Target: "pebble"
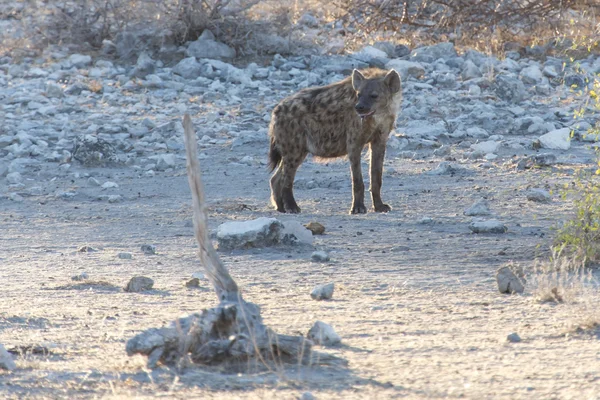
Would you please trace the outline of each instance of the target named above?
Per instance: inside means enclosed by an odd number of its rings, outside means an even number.
[[[470,223],[469,228],[472,232],[477,233],[485,233],[502,234],[507,232],[508,228],[501,222],[492,218],[491,220],[476,220]]]
[[[310,295],[312,299],[317,300],[329,300],[332,298],[334,290],[334,282],[326,284],[317,286],[312,290]]]
[[[307,335],[307,338],[314,342],[316,345],[327,346],[333,346],[337,345],[341,343],[341,338],[335,331],[332,326],[321,321],[316,321],[314,325],[310,329]]]
[[[552,197],[550,193],[547,190],[539,188],[535,188],[537,189],[532,189],[527,192],[526,194],[527,200],[535,202],[544,203],[548,203],[552,201]]]
[[[146,277],[142,276],[135,276],[130,280],[124,289],[124,291],[129,292],[141,292],[146,290],[150,290],[153,288],[154,282],[151,278]]]
[[[330,257],[328,253],[324,251],[316,251],[311,254],[311,260],[315,262],[326,262],[330,261]]]
[[[153,245],[147,244],[145,244],[141,246],[141,251],[146,255],[156,255],[156,247]]]
[[[521,342],[521,337],[517,334],[519,333],[512,333],[508,335],[507,334],[506,341],[512,343],[516,343]]]
[[[9,370],[7,371],[12,371],[16,369],[16,365],[13,359],[11,354],[7,351],[4,345],[0,344],[0,369]]]

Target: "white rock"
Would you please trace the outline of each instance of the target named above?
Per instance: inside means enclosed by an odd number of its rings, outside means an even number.
[[[326,262],[330,260],[330,257],[328,253],[324,251],[314,251],[311,256],[311,260],[315,262]]]
[[[551,195],[547,190],[539,188],[535,188],[537,189],[532,189],[526,193],[526,196],[529,201],[544,203],[548,203],[552,201],[552,199]]]
[[[395,69],[399,73],[401,78],[403,81],[407,80],[410,75],[415,78],[419,78],[424,75],[425,71],[424,67],[418,62],[407,61],[405,60],[395,59],[390,61],[385,65],[386,69]]]
[[[299,222],[291,220],[283,222],[283,228],[281,232],[280,242],[286,245],[299,245],[301,244],[312,245],[313,241],[313,236],[312,232]]]
[[[16,369],[16,365],[11,355],[1,343],[0,346],[0,369],[4,369],[10,371],[14,370]]]
[[[234,221],[223,223],[218,227],[217,231],[218,249],[223,250],[244,249],[256,247],[265,247],[274,245],[279,243],[283,226],[281,222],[274,218],[262,217],[254,220],[244,221]]]
[[[475,233],[492,233],[496,234],[501,233],[506,233],[507,227],[501,222],[497,220],[493,219],[491,220],[476,220],[472,222],[469,226],[470,230]]]
[[[516,265],[509,264],[498,269],[496,273],[496,277],[498,288],[501,293],[513,294],[514,293],[523,293],[525,288],[524,286],[526,282],[522,268]]]
[[[570,128],[562,128],[550,132],[544,135],[539,138],[542,148],[551,149],[564,150],[568,150],[571,144],[570,141]]]
[[[335,331],[333,327],[321,321],[316,321],[312,328],[309,331],[307,335],[308,339],[312,340],[315,344],[325,346],[333,346],[341,343],[341,338]]]
[[[488,203],[486,199],[482,197],[477,201],[470,207],[464,211],[464,215],[471,216],[479,216],[490,215],[491,213]]]
[[[90,65],[91,65],[92,59],[90,55],[72,54],[68,59],[68,64],[77,68],[84,68]]]
[[[499,148],[501,143],[496,141],[490,140],[491,141],[487,141],[478,143],[471,145],[471,149],[475,151],[479,151],[484,153],[486,154],[491,153],[495,153],[498,149]]]
[[[100,186],[104,189],[114,188],[118,188],[120,186],[117,183],[109,181],[106,182]]]
[[[317,300],[328,300],[332,298],[334,291],[334,282],[323,285],[319,285],[317,286],[312,290],[310,295],[312,299]]]
[[[542,80],[543,76],[542,72],[537,65],[533,65],[523,69],[520,74],[520,79],[526,84],[537,84]]]
[[[11,184],[17,184],[21,183],[23,179],[22,178],[21,174],[18,172],[10,172],[12,173],[8,173],[6,177],[8,183]]]

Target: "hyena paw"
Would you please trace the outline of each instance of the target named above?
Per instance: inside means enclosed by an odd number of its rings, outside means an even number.
[[[367,213],[367,210],[364,204],[354,204],[350,212],[352,214],[363,214]]]
[[[294,206],[286,206],[285,209],[285,213],[295,214],[299,214],[301,211],[300,207],[296,205]]]
[[[391,211],[391,207],[389,205],[385,204],[381,204],[379,205],[375,205],[374,208],[375,211],[378,212],[386,213]]]

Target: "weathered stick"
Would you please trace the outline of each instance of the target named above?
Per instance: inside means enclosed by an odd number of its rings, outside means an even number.
[[[186,147],[187,169],[188,180],[192,196],[193,216],[193,223],[195,232],[195,236],[199,246],[199,255],[208,277],[214,287],[220,301],[237,301],[240,296],[237,285],[230,275],[218,256],[210,240],[207,223],[207,214],[199,164],[197,157],[197,150],[196,135],[193,128],[191,119],[189,115],[185,114],[183,121],[185,146]]]
[[[186,149],[188,178],[193,201],[193,218],[195,234],[199,247],[200,258],[207,275],[214,287],[220,302],[218,306],[176,320],[168,327],[149,329],[128,340],[126,350],[129,355],[142,354],[148,356],[148,366],[153,369],[160,362],[164,364],[175,364],[189,357],[194,363],[206,364],[245,360],[255,357],[264,363],[277,360],[307,364],[346,364],[345,360],[325,353],[312,352],[312,342],[300,336],[279,335],[264,325],[257,305],[243,300],[236,284],[221,261],[209,238],[203,189],[197,157],[197,147],[195,135],[190,117],[186,114],[183,121]]]

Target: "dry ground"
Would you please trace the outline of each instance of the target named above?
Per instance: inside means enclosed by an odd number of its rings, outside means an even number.
[[[160,326],[181,315],[215,305],[217,300],[205,281],[206,290],[185,288],[184,282],[201,269],[196,257],[191,222],[190,196],[183,168],[151,178],[139,178],[130,168],[85,169],[75,166],[75,170],[118,182],[125,201],[113,204],[94,200],[102,189],[87,186],[85,178],[46,180],[44,190],[75,189],[79,194],[69,201],[52,196],[30,197],[20,204],[0,198],[0,272],[2,291],[0,306],[0,340],[6,347],[44,345],[52,352],[47,356],[27,353],[17,359],[18,369],[13,373],[0,372],[0,391],[5,398],[265,398],[294,399],[309,390],[317,399],[385,399],[394,398],[595,399],[600,395],[600,332],[574,330],[577,326],[598,317],[596,290],[581,288],[579,301],[569,304],[539,304],[534,301],[531,286],[523,297],[498,294],[493,272],[510,259],[528,266],[547,249],[552,225],[565,216],[569,205],[557,199],[551,204],[528,203],[522,191],[530,185],[545,186],[568,180],[570,169],[516,171],[500,164],[491,169],[478,168],[476,163],[465,164],[471,174],[451,176],[423,175],[441,160],[415,161],[388,157],[383,194],[394,210],[388,214],[347,215],[350,204],[349,168],[345,161],[326,164],[305,163],[297,177],[340,183],[341,189],[297,189],[296,194],[303,213],[298,216],[277,215],[268,203],[268,174],[263,166],[236,168],[226,162],[231,150],[225,147],[211,149],[208,160],[201,160],[213,228],[227,220],[273,216],[305,222],[316,220],[327,226],[326,235],[315,237],[315,248],[330,251],[331,263],[311,263],[311,248],[282,248],[245,251],[221,255],[249,301],[262,305],[265,322],[280,333],[305,334],[316,319],[331,323],[343,339],[343,346],[327,350],[348,360],[348,367],[277,367],[270,371],[250,366],[238,374],[212,367],[188,369],[180,373],[164,368],[148,371],[143,358],[126,356],[125,341],[146,328]],[[486,196],[496,214],[510,229],[505,235],[473,235],[468,228],[469,219],[462,211],[481,196]],[[156,290],[141,294],[124,293],[121,289],[134,274],[154,278]],[[337,285],[333,301],[315,302],[308,296],[313,285],[330,281]],[[156,244],[158,255],[145,256],[139,248],[144,244]],[[91,281],[73,283],[71,276],[87,271]],[[513,331],[522,337],[521,343],[507,343],[504,338]],[[118,252],[132,252],[133,260],[118,259]],[[81,245],[93,246],[97,252],[76,252]],[[259,157],[266,149],[258,147],[247,151]],[[433,223],[420,223],[423,217],[431,217]]]

